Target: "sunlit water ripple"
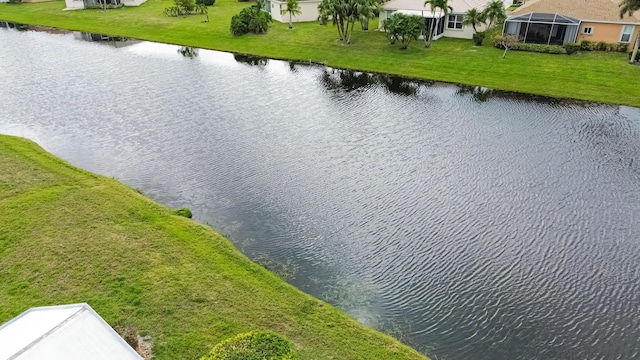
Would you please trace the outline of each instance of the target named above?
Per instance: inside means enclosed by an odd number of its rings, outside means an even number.
[[[73,40],[73,36],[2,30],[0,34],[0,132],[29,137],[48,150],[82,168],[117,178],[171,207],[189,206],[197,217],[230,237],[241,250],[253,258],[296,267],[294,285],[343,308],[364,323],[385,330],[438,359],[631,359],[640,357],[640,267],[640,109],[546,99],[432,83],[402,82],[397,79],[270,61],[237,62],[231,54],[200,50],[196,59],[180,57],[176,46],[131,42],[120,48]]]

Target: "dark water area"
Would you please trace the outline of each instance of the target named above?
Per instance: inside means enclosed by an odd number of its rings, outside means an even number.
[[[27,137],[76,166],[118,179],[171,208],[189,206],[197,219],[227,235],[246,255],[285,275],[296,287],[342,308],[363,323],[391,334],[436,359],[640,359],[640,109],[528,96],[485,89],[375,75],[176,46],[80,34],[58,34],[0,29],[0,133]]]

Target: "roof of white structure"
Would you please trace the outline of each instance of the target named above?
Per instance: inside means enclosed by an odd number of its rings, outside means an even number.
[[[429,5],[424,6],[425,0],[392,0],[383,4],[382,8],[386,10],[408,10],[424,12],[425,16],[430,17],[425,14],[431,14],[431,9]],[[480,10],[484,9],[485,7],[491,0],[450,0],[449,4],[453,9],[453,13],[464,13],[473,8]]]
[[[14,360],[45,359],[55,360],[59,359],[72,360],[88,359],[103,360],[139,360],[143,359],[86,303],[78,304],[31,308],[10,321],[0,326],[0,359]]]

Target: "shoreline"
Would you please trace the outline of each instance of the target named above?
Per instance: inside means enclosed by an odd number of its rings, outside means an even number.
[[[154,359],[199,359],[217,343],[236,334],[254,330],[272,331],[290,338],[303,358],[428,360],[427,356],[383,333],[363,325],[343,311],[296,288],[243,255],[233,244],[210,227],[178,215],[171,209],[141,194],[121,182],[76,167],[48,152],[31,140],[14,136],[0,135],[0,161],[6,171],[0,174],[0,212],[7,215],[3,220],[4,237],[0,261],[3,265],[0,276],[8,291],[0,292],[0,323],[6,322],[30,307],[87,301],[111,326],[125,320],[153,342]]]
[[[126,39],[167,45],[191,47],[196,49],[221,52],[234,55],[245,56],[253,58],[287,62],[296,64],[321,67],[332,70],[361,72],[381,76],[389,76],[399,78],[405,81],[410,81],[433,84],[439,83],[461,87],[468,87],[477,88],[491,92],[495,91],[511,97],[535,99],[541,101],[571,103],[581,105],[599,104],[612,105],[619,105],[613,104],[603,103],[591,100],[578,99],[569,97],[556,97],[531,93],[481,86],[443,80],[434,80],[382,72],[371,71],[340,67],[334,67],[322,62],[283,58],[279,58],[267,57],[248,53],[232,52],[221,50],[191,46],[177,43],[171,43],[148,40],[108,33],[92,33],[98,35],[104,35],[110,37],[121,37]],[[74,32],[83,31],[56,27],[46,25],[19,23],[0,19],[0,21],[4,21],[12,23],[16,25],[22,25],[30,27],[39,27],[19,31],[28,31],[43,32],[57,34],[70,34]]]
[[[170,0],[150,0],[139,7],[106,11],[91,10],[61,11],[62,1],[16,5],[0,4],[1,18],[13,22],[134,38],[142,40],[220,51],[279,60],[321,65],[333,68],[397,76],[410,79],[476,86],[505,91],[562,99],[583,100],[593,102],[640,107],[640,89],[629,81],[640,76],[640,67],[626,63],[626,54],[616,53],[585,52],[579,56],[555,55],[511,51],[505,59],[501,59],[502,50],[494,49],[489,40],[481,47],[473,47],[470,40],[444,38],[436,41],[431,49],[425,49],[420,42],[414,42],[408,50],[399,50],[387,43],[384,35],[374,30],[367,32],[354,30],[354,44],[346,46],[337,44],[332,25],[322,26],[315,23],[296,23],[293,30],[286,29],[287,24],[273,22],[267,34],[232,37],[228,30],[228,17],[248,5],[230,0],[220,0],[210,11],[211,22],[202,24],[195,18],[168,18],[158,13],[161,8],[170,4]],[[377,20],[372,23],[372,29],[377,28]]]

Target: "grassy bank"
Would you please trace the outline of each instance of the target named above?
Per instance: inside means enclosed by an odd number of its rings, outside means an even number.
[[[172,5],[172,0],[150,0],[138,8],[127,8],[105,12],[97,10],[73,11],[61,11],[65,5],[63,1],[18,5],[0,4],[0,19],[79,30],[134,37],[142,39],[279,58],[318,62],[337,67],[395,74],[413,77],[469,84],[556,97],[572,98],[635,106],[640,106],[640,88],[636,85],[640,75],[640,67],[627,64],[627,55],[618,53],[585,52],[577,56],[555,55],[511,51],[505,59],[500,58],[503,52],[488,45],[475,48],[470,40],[450,39],[437,40],[429,50],[418,42],[413,43],[408,50],[399,50],[397,46],[389,45],[384,35],[376,31],[363,32],[357,26],[353,36],[353,44],[345,46],[338,43],[336,29],[330,25],[322,26],[315,23],[299,23],[290,31],[287,24],[274,23],[267,35],[247,35],[233,38],[229,31],[230,18],[248,4],[230,0],[219,0],[210,10],[211,22],[202,24],[203,16],[184,18],[169,18],[161,14],[164,8]],[[378,28],[375,21],[370,28]]]
[[[111,325],[122,320],[132,324],[151,337],[157,359],[197,359],[221,340],[238,333],[256,329],[275,331],[291,339],[304,359],[426,359],[414,350],[385,335],[363,326],[337,309],[301,292],[247,259],[226,240],[209,228],[173,214],[171,210],[152,201],[116,181],[77,169],[47,153],[31,141],[0,135],[0,269],[0,324],[30,307],[66,303],[89,302]]]

